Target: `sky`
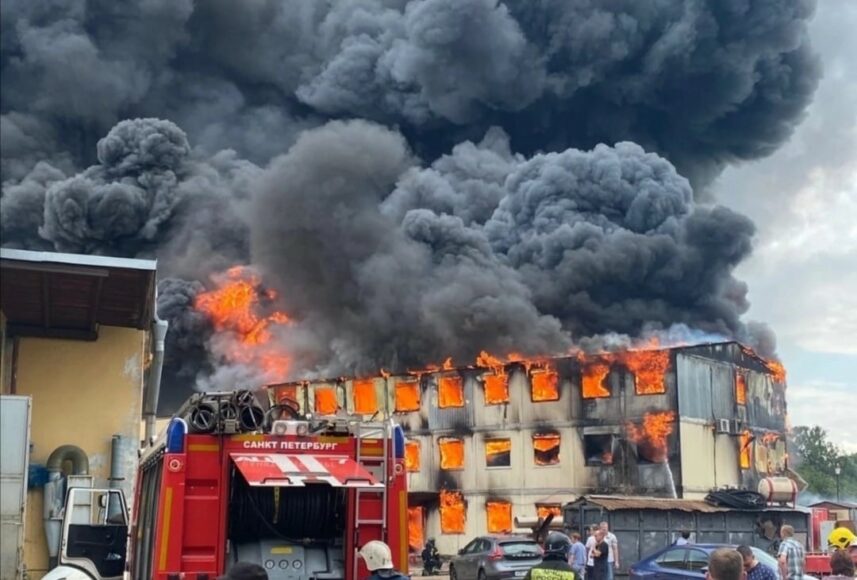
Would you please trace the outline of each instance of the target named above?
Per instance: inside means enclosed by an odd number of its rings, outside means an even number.
[[[788,404],[792,426],[819,424],[828,431],[831,441],[845,451],[857,453],[857,34],[857,0],[819,0],[817,13],[811,27],[813,42],[823,61],[824,76],[805,119],[787,144],[765,160],[728,168],[712,187],[717,200],[750,216],[758,226],[754,255],[740,266],[736,274],[749,284],[752,306],[746,318],[766,322],[776,330],[779,352],[788,371]]]

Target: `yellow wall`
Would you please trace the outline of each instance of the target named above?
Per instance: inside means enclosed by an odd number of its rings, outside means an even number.
[[[716,434],[712,426],[698,422],[683,420],[679,424],[681,446],[683,499],[703,499],[712,488],[726,486],[736,486],[740,485],[737,449],[734,437],[722,434]]]
[[[96,486],[106,486],[110,468],[111,439],[114,434],[123,435],[126,443],[122,473],[124,480],[122,485],[129,496],[132,489],[138,448],[147,333],[133,329],[101,326],[98,339],[93,342],[50,339],[21,338],[18,352],[16,394],[32,396],[32,463],[44,464],[53,450],[64,444],[76,444],[87,453]],[[26,518],[25,561],[30,578],[39,578],[48,570],[48,556],[42,521],[43,500],[41,489],[29,492]]]

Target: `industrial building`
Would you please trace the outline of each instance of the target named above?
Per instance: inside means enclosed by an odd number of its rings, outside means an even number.
[[[58,472],[77,477],[76,482],[123,488],[129,498],[133,489],[141,420],[146,412],[153,419],[158,385],[160,354],[155,337],[162,341],[166,326],[155,321],[156,262],[152,261],[4,249],[0,250],[0,334],[0,408],[3,445],[0,449],[2,504],[2,578],[41,578],[52,566],[45,528],[57,530],[59,513],[44,504],[45,484]]]
[[[755,490],[763,477],[789,474],[786,450],[786,388],[783,367],[760,357],[737,342],[722,343],[544,359],[501,362],[486,356],[470,368],[443,368],[370,378],[292,383],[272,387],[273,397],[295,399],[305,411],[394,417],[405,429],[412,548],[417,549],[425,537],[435,537],[441,553],[453,554],[477,534],[511,532],[517,519],[531,519],[548,513],[561,514],[562,506],[586,494],[608,494],[701,500],[712,488],[739,487]]]

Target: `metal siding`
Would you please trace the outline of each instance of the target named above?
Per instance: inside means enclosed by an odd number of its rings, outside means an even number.
[[[734,394],[735,390],[735,367],[729,364],[716,361],[707,362],[711,370],[712,390],[712,402],[713,418],[733,419],[736,415],[735,411],[736,407]]]
[[[711,419],[713,413],[711,395],[711,374],[709,365],[702,358],[682,353],[676,353],[676,367],[678,394],[678,408],[680,416],[704,419]]]
[[[8,396],[0,396],[0,475],[0,535],[4,539],[0,543],[0,578],[7,579],[20,578],[19,572],[22,562],[24,533],[24,517],[26,506],[28,462],[30,430],[30,397]]]

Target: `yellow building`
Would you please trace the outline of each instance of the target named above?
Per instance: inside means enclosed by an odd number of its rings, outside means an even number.
[[[2,272],[0,363],[0,394],[31,397],[30,466],[44,466],[53,452],[63,444],[81,448],[88,460],[88,470],[96,487],[120,486],[131,499],[144,408],[153,416],[159,385],[165,323],[155,323],[156,263],[152,261],[2,249],[0,253]],[[16,566],[18,578],[41,578],[51,567],[43,520],[43,490],[34,478],[26,495],[23,541],[23,563]],[[64,471],[72,467],[63,461]]]

